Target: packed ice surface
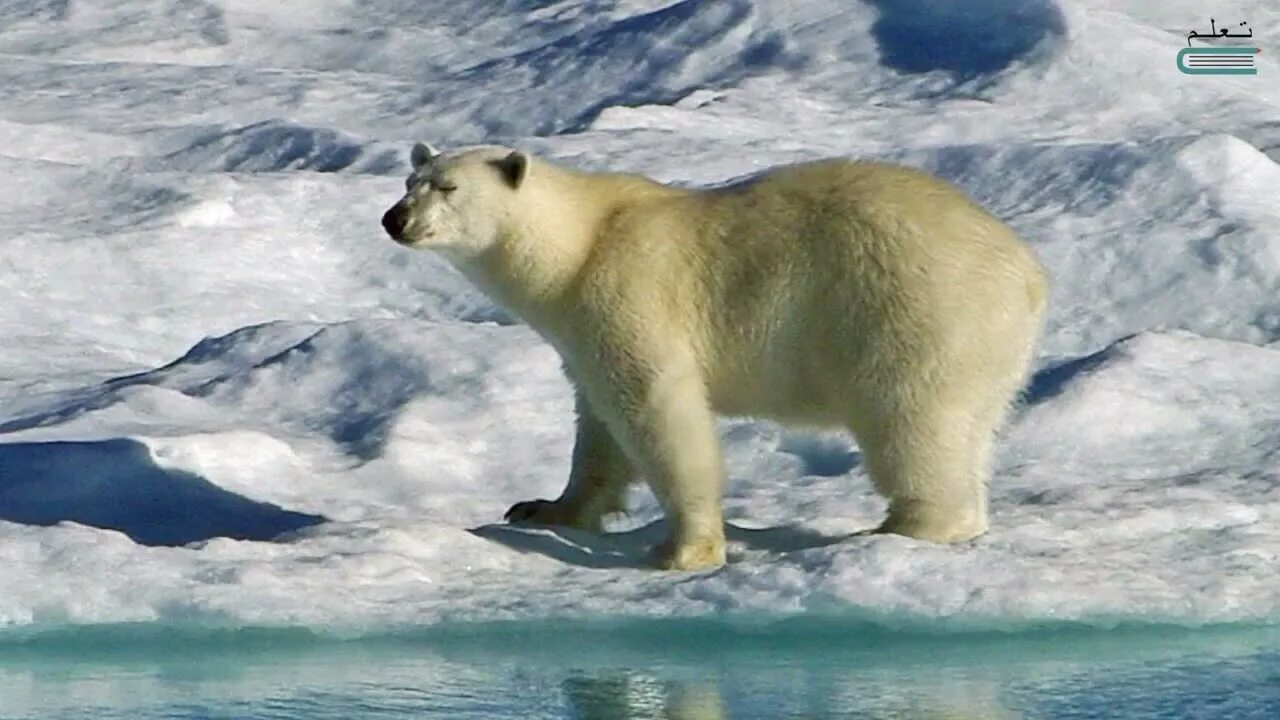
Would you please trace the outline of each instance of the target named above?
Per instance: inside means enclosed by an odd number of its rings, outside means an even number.
[[[942,11],[923,1],[569,0],[262,4],[244,0],[0,1],[0,627],[146,621],[364,628],[470,619],[846,612],[982,622],[1137,619],[1194,623],[1280,619],[1280,92],[1275,53],[1258,55],[1258,76],[1182,76],[1173,57],[1209,18],[1197,2],[988,2]],[[1005,433],[992,489],[992,532],[974,543],[948,548],[891,536],[847,537],[880,521],[882,511],[849,438],[735,418],[723,421],[732,563],[716,572],[681,576],[641,568],[644,549],[662,534],[654,501],[642,487],[607,537],[501,525],[512,502],[558,494],[567,475],[573,423],[567,385],[551,348],[433,256],[400,249],[381,234],[377,218],[399,196],[410,141],[506,142],[576,166],[637,171],[680,185],[718,184],[781,163],[830,155],[877,157],[925,168],[958,183],[1031,241],[1051,273],[1052,311],[1027,399]],[[1262,0],[1232,4],[1262,48],[1280,36],[1280,8]]]

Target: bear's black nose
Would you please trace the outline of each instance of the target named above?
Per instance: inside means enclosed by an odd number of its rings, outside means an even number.
[[[388,210],[382,217],[382,225],[388,234],[394,239],[399,239],[404,230],[407,219],[407,210],[403,204],[397,204]]]

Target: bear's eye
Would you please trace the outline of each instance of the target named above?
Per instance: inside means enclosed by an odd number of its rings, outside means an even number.
[[[440,191],[443,194],[447,194],[451,193],[457,189],[457,185],[449,182],[440,182],[435,185],[436,189]]]

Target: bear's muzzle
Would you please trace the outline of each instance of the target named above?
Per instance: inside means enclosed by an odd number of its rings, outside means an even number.
[[[383,227],[390,237],[396,240],[400,240],[403,234],[406,225],[408,221],[408,208],[402,203],[397,203],[388,210],[383,216],[381,222]]]

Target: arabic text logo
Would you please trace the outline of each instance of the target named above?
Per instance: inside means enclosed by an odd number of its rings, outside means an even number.
[[[1178,52],[1177,57],[1177,67],[1183,74],[1242,75],[1257,75],[1256,56],[1261,52],[1261,48],[1241,46],[1225,46],[1192,48],[1191,43],[1192,39],[1215,40],[1223,38],[1253,38],[1251,27],[1248,32],[1232,33],[1228,28],[1216,29],[1216,19],[1211,18],[1211,33],[1202,34],[1195,30],[1190,31],[1187,36],[1188,47]],[[1246,27],[1248,22],[1240,22],[1239,27]]]

